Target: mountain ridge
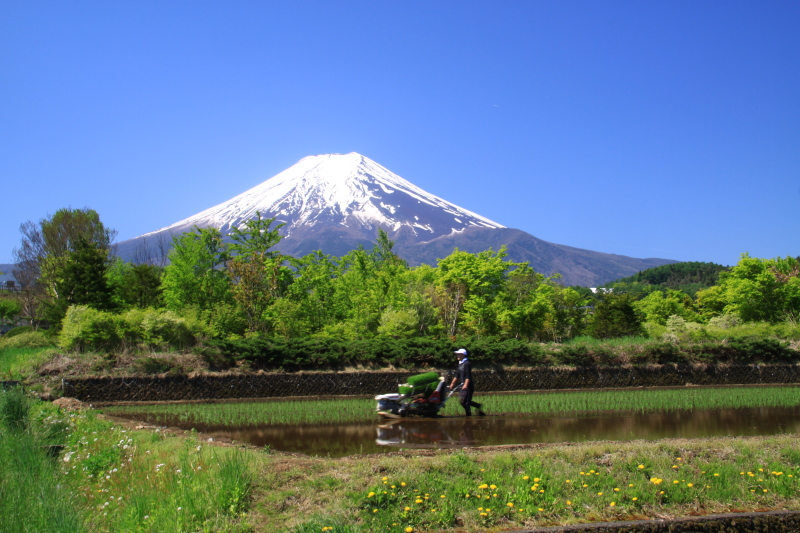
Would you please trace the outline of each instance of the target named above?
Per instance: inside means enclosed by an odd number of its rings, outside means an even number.
[[[432,264],[448,255],[456,248],[472,253],[507,246],[508,259],[518,262],[528,261],[536,271],[547,274],[560,273],[564,284],[594,286],[655,266],[677,262],[673,260],[656,258],[640,259],[576,248],[544,241],[518,229],[509,228],[427,192],[368,158],[354,152],[347,154],[328,154],[305,157],[288,169],[228,200],[156,231],[117,244],[117,254],[124,259],[142,261],[146,255],[142,250],[153,238],[162,252],[170,238],[195,227],[215,227],[225,234],[233,227],[239,227],[258,212],[285,224],[280,233],[285,237],[275,248],[288,255],[301,256],[317,250],[340,257],[360,245],[371,249],[380,227],[394,240],[396,253],[411,265]]]

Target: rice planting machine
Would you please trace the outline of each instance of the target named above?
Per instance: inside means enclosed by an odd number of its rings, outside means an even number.
[[[409,377],[406,383],[398,385],[398,392],[374,396],[377,403],[376,411],[381,418],[401,418],[409,416],[416,416],[429,418],[436,417],[450,396],[456,392],[460,387],[448,392],[446,381],[446,377],[436,372],[429,372]]]

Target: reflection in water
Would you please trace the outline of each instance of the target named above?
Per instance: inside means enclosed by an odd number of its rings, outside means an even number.
[[[435,419],[406,419],[345,424],[285,425],[245,427],[206,426],[174,420],[167,424],[186,429],[193,428],[216,437],[225,437],[277,450],[333,457],[391,451],[400,448],[435,448],[540,443],[676,438],[695,438],[715,436],[750,436],[800,432],[800,407],[786,408],[766,408],[675,411],[638,414],[607,414],[552,417],[504,416],[470,417],[450,417]],[[137,420],[146,420],[146,416],[133,413],[127,417]]]

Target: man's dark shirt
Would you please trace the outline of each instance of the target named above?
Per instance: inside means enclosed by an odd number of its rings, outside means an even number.
[[[474,390],[474,381],[472,377],[471,369],[471,365],[468,359],[465,359],[459,364],[457,372],[457,377],[458,383],[463,384],[468,378],[469,382],[467,388],[469,390]]]

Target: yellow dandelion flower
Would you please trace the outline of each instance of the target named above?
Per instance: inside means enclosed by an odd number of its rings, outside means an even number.
[[[377,513],[378,511],[378,509],[373,509],[373,513]]]
[[[514,503],[510,502],[506,503],[507,507],[512,508],[514,507]]]
[[[688,487],[693,487],[693,484],[692,483],[688,483],[687,486]]]
[[[406,487],[406,482],[401,482],[400,485],[404,487],[405,485]]]
[[[615,502],[611,502],[609,505],[612,507],[613,507],[617,504]]]
[[[567,479],[566,481],[565,479],[565,483],[571,483],[571,480]]]
[[[412,533],[414,530],[414,528],[409,526],[410,527],[406,527],[405,530],[406,533]]]
[[[543,508],[539,508],[538,511],[540,512],[544,512],[544,509]]]
[[[368,495],[368,498],[371,498],[376,495],[375,494],[374,492],[370,492]]]
[[[445,497],[446,499],[446,495],[440,495],[440,498],[444,499]]]
[[[634,497],[633,496],[632,501],[637,501],[638,499],[638,497]]]
[[[534,478],[534,482],[539,482],[540,480],[540,478],[536,477],[538,478]]]
[[[569,500],[567,500],[566,503],[566,505],[571,506],[572,504],[573,503]]]
[[[598,496],[602,496],[603,494],[603,492],[598,492],[597,494]]]
[[[613,489],[615,492],[619,492],[620,490],[619,488],[615,488]]]
[[[407,512],[411,510],[411,508],[407,506],[404,508],[404,512],[405,511]]]
[[[494,490],[498,487],[497,486],[493,484],[488,487],[493,490]]]
[[[527,476],[523,476],[523,480],[528,480],[529,478],[529,476],[525,475]]]
[[[645,467],[645,465],[641,464],[639,464],[638,467],[638,469],[644,469]]]

